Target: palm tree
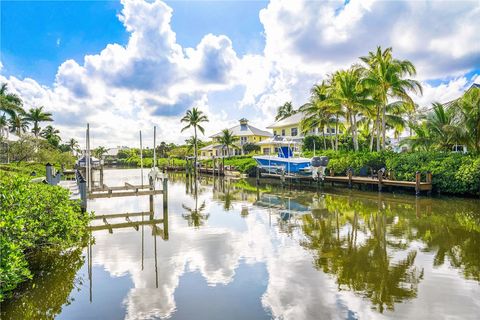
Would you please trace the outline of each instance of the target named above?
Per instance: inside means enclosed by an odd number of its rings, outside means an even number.
[[[0,138],[3,138],[4,134],[7,133],[8,133],[8,122],[5,114],[4,114],[0,116]]]
[[[180,121],[188,124],[181,130],[182,132],[188,128],[193,127],[194,131],[194,137],[195,141],[194,150],[194,168],[197,168],[198,145],[197,144],[197,127],[203,135],[204,133],[204,128],[200,124],[204,122],[208,122],[208,117],[195,107],[193,107],[192,110],[187,110],[186,114]]]
[[[98,159],[102,159],[102,158],[108,151],[108,149],[102,146],[96,147],[93,151],[94,156],[98,158]]]
[[[296,113],[297,111],[293,109],[292,103],[290,102],[285,102],[282,106],[278,107],[277,112],[277,114],[275,118],[275,121],[278,121],[286,118]]]
[[[51,113],[43,111],[43,106],[36,108],[31,108],[25,116],[25,119],[33,123],[32,133],[33,132],[36,138],[37,138],[41,131],[39,124],[41,122],[53,121]]]
[[[325,82],[323,82],[319,85],[315,85],[311,90],[311,94],[310,101],[299,108],[304,114],[301,124],[302,131],[306,133],[311,130],[318,128],[321,130],[323,135],[324,149],[326,149],[325,127],[330,128],[334,124],[336,128],[336,136],[338,131],[338,118],[341,106],[330,104],[328,103],[333,101],[328,97],[329,85]],[[333,136],[331,133],[330,138],[332,149],[336,149],[337,148],[333,141]],[[336,137],[336,141],[338,142],[338,137]]]
[[[359,150],[358,139],[357,121],[366,108],[370,107],[376,103],[369,94],[369,90],[362,85],[361,80],[362,82],[361,74],[362,70],[358,66],[354,66],[349,69],[337,71],[333,76],[333,83],[329,90],[330,90],[329,97],[326,102],[333,105],[340,105],[344,108],[347,122],[349,124],[355,152]]]
[[[5,113],[12,117],[16,114],[23,114],[24,111],[21,98],[16,95],[12,93],[8,93],[8,87],[6,83],[2,83],[0,86],[0,111],[2,111],[4,116]]]
[[[453,110],[456,112],[456,122],[465,129],[465,137],[464,141],[467,146],[478,153],[480,150],[480,87],[470,89],[462,98],[455,101],[452,105]]]
[[[230,148],[239,148],[234,144],[240,139],[236,136],[234,136],[232,132],[228,129],[224,129],[225,130],[222,130],[221,135],[218,139],[218,143],[222,144],[222,150],[227,150],[227,157],[231,156],[230,155]]]
[[[186,142],[188,152],[191,152],[195,147],[196,144],[199,148],[203,147],[204,143],[203,141],[197,138],[196,140],[194,136],[191,136],[191,137],[185,140],[185,144]]]
[[[408,93],[410,91],[422,93],[422,87],[418,81],[410,79],[404,79],[405,75],[413,76],[417,73],[413,64],[407,60],[398,60],[393,58],[392,53],[392,48],[388,48],[382,51],[381,47],[377,47],[376,52],[369,52],[369,56],[359,58],[367,65],[363,69],[364,75],[363,84],[372,90],[372,96],[378,100],[377,124],[381,124],[381,130],[377,130],[377,136],[381,131],[382,139],[382,149],[386,148],[386,123],[387,119],[386,114],[386,109],[389,99],[399,99],[405,102],[414,103]]]
[[[40,136],[44,138],[52,145],[56,147],[58,147],[59,143],[60,143],[61,139],[59,135],[60,131],[57,129],[56,129],[50,125],[49,125],[43,129],[40,134]]]
[[[10,118],[9,121],[10,128],[10,132],[14,133],[18,136],[19,136],[27,131],[29,126],[29,123],[22,114],[13,113]]]
[[[78,146],[78,141],[73,138],[72,138],[68,140],[67,144],[69,148],[69,149],[72,153],[77,149],[79,145]]]

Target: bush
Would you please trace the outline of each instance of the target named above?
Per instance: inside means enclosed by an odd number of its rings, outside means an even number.
[[[60,187],[43,184],[30,183],[28,178],[19,174],[0,171],[1,176],[0,183],[0,248],[2,256],[0,263],[0,301],[21,282],[25,280],[31,276],[26,257],[30,251],[46,248],[64,249],[74,246],[83,240],[86,234],[89,216],[81,212],[80,206],[77,202],[69,200],[69,194],[67,190]]]

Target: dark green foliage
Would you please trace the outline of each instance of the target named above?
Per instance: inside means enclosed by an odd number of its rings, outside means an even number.
[[[245,143],[242,148],[243,148],[244,153],[248,154],[249,153],[259,152],[261,149],[262,148],[258,145],[254,143]]]
[[[30,281],[20,285],[21,292],[8,301],[2,304],[2,318],[11,319],[52,319],[62,311],[62,306],[70,304],[73,299],[70,295],[76,286],[78,289],[82,283],[81,277],[77,279],[75,277],[77,272],[84,262],[81,248],[76,248],[72,250],[43,252],[34,254],[30,259],[30,263],[32,267],[33,279]]]
[[[60,187],[41,184],[30,183],[25,174],[17,174],[0,170],[0,248],[2,256],[0,263],[0,301],[4,299],[6,295],[20,283],[30,277],[27,256],[33,251],[47,249],[65,249],[76,245],[84,238],[89,219],[88,215],[81,212],[80,207],[76,202],[69,200],[68,191]]]
[[[425,181],[425,176],[426,172],[431,172],[433,176],[432,182],[434,190],[445,193],[458,194],[467,194],[474,195],[479,193],[480,189],[480,156],[446,152],[420,152],[404,153],[382,152],[348,152],[342,151],[336,152],[329,150],[315,153],[318,155],[324,155],[329,157],[330,161],[327,170],[333,169],[336,175],[345,175],[347,170],[352,167],[354,174],[359,174],[361,167],[367,167],[370,169],[377,170],[383,167],[392,172],[393,176],[397,180],[415,181],[415,173],[419,170],[422,174],[422,181]],[[314,153],[306,152],[305,157],[311,157]]]

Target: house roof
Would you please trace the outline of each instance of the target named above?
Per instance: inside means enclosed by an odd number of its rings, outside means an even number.
[[[222,145],[220,144],[212,144],[208,145],[199,149],[199,151],[207,151],[211,150],[218,149],[222,148]]]
[[[235,136],[254,136],[252,135],[260,136],[264,136],[269,137],[273,135],[270,132],[262,130],[248,124],[240,124],[229,129],[229,131]],[[213,138],[222,136],[222,132],[220,132],[211,136],[209,138]]]
[[[445,103],[442,104],[447,107],[451,105],[457,101],[467,93],[471,90],[475,88],[480,88],[480,84],[478,83],[474,83],[466,90],[465,91],[463,95],[453,100],[449,101]],[[431,110],[431,108],[427,109],[430,110]]]
[[[303,118],[304,117],[304,113],[302,112],[298,112],[284,119],[277,121],[269,126],[267,126],[267,128],[272,129],[282,127],[299,124]]]

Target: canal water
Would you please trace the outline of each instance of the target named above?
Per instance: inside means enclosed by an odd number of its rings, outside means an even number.
[[[153,217],[148,212],[151,206],[149,196],[102,199],[89,201],[89,208],[98,215],[143,212],[147,214],[106,220],[112,228],[94,231],[89,245],[84,248],[52,255],[44,254],[37,258],[37,275],[16,298],[2,305],[2,319],[310,319],[478,319],[480,312],[480,202],[474,199],[432,198],[324,188],[317,191],[298,190],[268,185],[255,186],[255,182],[202,177],[195,183],[181,174],[169,174],[168,223],[149,224],[150,218],[160,222],[163,217],[162,195],[153,196]],[[106,170],[105,183],[109,186],[140,183],[140,170]],[[125,224],[128,220],[146,223],[137,227],[113,228],[114,224]],[[103,219],[96,219],[91,225],[105,226]]]

